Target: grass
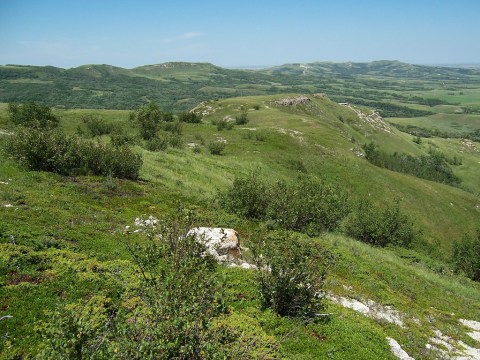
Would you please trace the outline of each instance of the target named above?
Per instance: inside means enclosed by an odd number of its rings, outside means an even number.
[[[476,320],[480,317],[480,285],[452,273],[448,262],[452,241],[478,226],[479,214],[478,153],[460,151],[460,140],[424,139],[420,145],[412,143],[412,137],[393,129],[390,134],[358,119],[351,110],[325,99],[313,98],[309,105],[290,108],[277,107],[272,100],[293,95],[277,95],[229,99],[207,103],[216,111],[204,117],[202,124],[186,124],[183,130],[184,143],[199,146],[200,153],[187,146],[162,152],[149,152],[137,145],[144,158],[140,181],[135,182],[97,177],[64,177],[47,173],[24,171],[0,152],[0,181],[9,183],[0,185],[0,314],[15,316],[0,322],[0,335],[8,334],[8,341],[2,344],[0,357],[5,359],[34,354],[43,342],[35,329],[49,319],[46,310],[96,294],[109,294],[111,275],[120,269],[128,274],[130,256],[125,246],[124,227],[143,214],[161,216],[172,211],[176,202],[180,201],[200,212],[199,225],[233,227],[238,231],[245,247],[251,247],[255,240],[256,223],[240,219],[221,210],[215,202],[216,194],[229,188],[236,175],[257,171],[266,179],[294,182],[300,173],[306,173],[345,187],[353,198],[368,197],[380,206],[400,197],[401,208],[413,218],[426,244],[419,244],[412,250],[374,248],[339,234],[326,234],[311,240],[321,242],[334,253],[336,261],[327,282],[326,291],[364,301],[370,299],[384,306],[390,306],[404,315],[405,329],[389,323],[374,320],[327,301],[326,313],[332,313],[328,321],[306,324],[298,320],[278,317],[266,310],[260,310],[254,272],[223,268],[219,270],[227,279],[226,300],[231,318],[274,338],[281,356],[290,359],[393,359],[386,337],[394,337],[412,357],[432,359],[436,356],[426,352],[425,345],[435,329],[475,346],[457,322],[461,318]],[[377,143],[383,150],[404,152],[415,155],[427,154],[430,140],[442,152],[462,155],[463,164],[453,169],[462,178],[464,188],[456,188],[377,168],[351,151],[370,141]],[[56,110],[65,132],[74,133],[84,114],[95,114],[133,134],[126,111]],[[238,114],[248,108],[249,124],[219,131],[212,122]],[[207,144],[220,138],[228,142],[223,156],[209,154]],[[6,107],[0,104],[0,122],[4,128]],[[0,142],[4,142],[7,136],[0,135]]]

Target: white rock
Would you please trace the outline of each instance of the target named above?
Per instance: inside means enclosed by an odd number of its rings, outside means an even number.
[[[204,243],[207,248],[209,253],[219,261],[223,262],[227,261],[231,258],[237,258],[241,256],[240,243],[238,234],[234,229],[220,228],[198,227],[190,230],[187,234],[189,236],[193,235],[200,241]]]
[[[391,350],[395,357],[396,357],[401,360],[414,360],[414,358],[410,357],[401,347],[397,341],[392,338],[388,337],[387,338],[387,339],[391,348]]]
[[[480,322],[472,320],[460,319],[459,321],[465,326],[466,326],[473,330],[480,331]]]

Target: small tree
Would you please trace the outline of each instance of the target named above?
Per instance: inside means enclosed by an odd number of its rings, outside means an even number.
[[[57,127],[59,123],[59,119],[55,116],[50,108],[45,105],[31,102],[23,105],[12,103],[8,105],[9,120],[14,124],[27,127],[49,129]]]
[[[130,120],[136,123],[139,128],[140,134],[141,137],[146,140],[149,140],[155,137],[159,128],[160,123],[162,120],[162,113],[158,105],[154,103],[149,103],[142,106],[138,109],[130,114]]]

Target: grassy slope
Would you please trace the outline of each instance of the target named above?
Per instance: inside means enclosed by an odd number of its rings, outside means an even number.
[[[54,308],[58,301],[69,301],[104,291],[88,279],[98,277],[92,264],[106,268],[117,259],[129,259],[123,243],[123,228],[141,214],[160,215],[171,208],[177,199],[199,208],[203,225],[236,227],[247,247],[252,238],[255,225],[224,213],[207,200],[216,193],[227,188],[236,174],[259,170],[264,178],[294,180],[298,174],[295,161],[301,160],[308,173],[343,183],[354,196],[369,196],[379,203],[388,202],[395,197],[403,198],[401,207],[413,216],[428,242],[440,244],[442,251],[448,253],[451,241],[479,224],[478,197],[462,190],[377,168],[353,154],[351,149],[373,139],[386,150],[423,154],[427,148],[413,144],[410,136],[395,131],[393,135],[370,127],[356,119],[352,111],[326,100],[314,99],[310,105],[294,109],[277,108],[270,101],[279,96],[233,99],[209,103],[216,112],[205,117],[203,124],[185,126],[184,132],[185,143],[199,143],[203,152],[196,154],[188,148],[157,153],[144,152],[145,164],[140,182],[118,181],[113,188],[105,178],[66,178],[50,174],[23,171],[2,156],[0,163],[0,180],[10,184],[0,184],[0,231],[2,254],[12,252],[12,234],[18,246],[26,246],[25,253],[33,253],[32,259],[44,258],[47,265],[40,267],[34,262],[13,272],[5,257],[1,258],[0,316],[11,313],[15,318],[0,322],[0,334],[9,333],[13,346],[3,355],[34,350],[40,340],[31,326],[48,317],[42,311]],[[415,358],[429,358],[424,348],[433,326],[454,337],[472,343],[457,323],[459,318],[476,319],[480,318],[480,287],[464,279],[450,276],[445,265],[412,251],[376,249],[341,236],[331,234],[312,241],[322,241],[332,248],[338,259],[329,279],[327,290],[361,300],[370,299],[408,314],[407,329],[376,321],[330,303],[326,311],[334,313],[330,322],[305,326],[289,319],[280,319],[267,312],[258,310],[252,273],[238,270],[225,270],[229,281],[228,302],[235,314],[247,316],[267,333],[275,336],[281,344],[280,351],[286,358],[383,359],[392,358],[385,337],[392,336]],[[257,104],[260,110],[248,110],[249,124],[220,132],[209,122],[240,114],[240,107],[252,109]],[[81,115],[92,111],[60,111],[65,131],[74,131]],[[220,137],[228,140],[225,156],[211,156],[206,146]],[[101,116],[125,124],[128,113],[104,111]],[[474,175],[465,163],[465,169],[456,171],[472,184]],[[434,139],[440,148],[456,151],[446,140]],[[76,261],[59,261],[56,247],[67,252],[60,257]],[[17,283],[20,274],[30,275]]]

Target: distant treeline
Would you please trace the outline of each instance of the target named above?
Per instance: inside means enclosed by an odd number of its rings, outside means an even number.
[[[416,157],[403,153],[397,153],[389,154],[378,149],[375,144],[371,143],[363,146],[366,158],[369,162],[377,166],[385,168],[390,170],[407,174],[433,181],[450,185],[457,186],[461,183],[461,179],[454,175],[452,169],[448,164],[456,164],[460,162],[460,159],[450,159],[443,154],[438,152],[431,151],[428,156],[420,156]]]
[[[464,132],[455,132],[443,131],[436,129],[429,129],[423,128],[413,125],[404,125],[393,123],[389,123],[394,127],[403,132],[416,136],[426,138],[434,137],[449,138],[458,138],[467,139],[480,142],[480,129],[477,129],[471,132],[466,133]]]

